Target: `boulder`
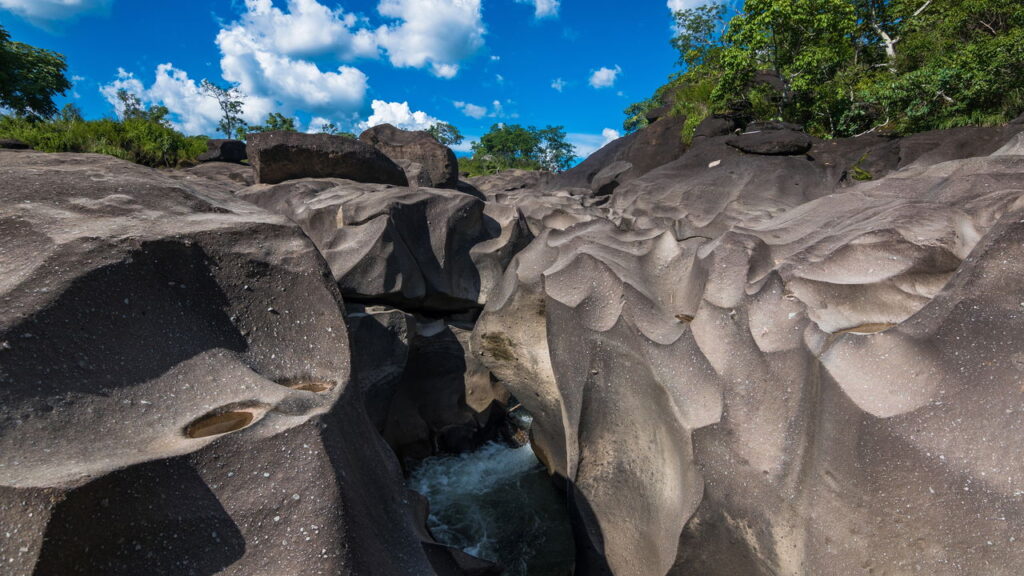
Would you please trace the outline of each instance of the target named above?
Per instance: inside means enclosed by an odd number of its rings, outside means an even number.
[[[404,172],[399,166],[377,149],[362,142],[347,137],[324,134],[302,134],[294,132],[276,131],[248,134],[248,147],[258,183],[273,184],[304,178],[343,178],[361,182],[406,186],[408,181]]]
[[[706,138],[711,138],[733,134],[738,129],[742,129],[742,126],[733,115],[717,114],[704,119],[695,129],[693,139]]]
[[[197,180],[181,181],[155,170],[101,155],[0,152],[0,270],[0,515],[7,536],[0,543],[5,573],[46,575],[171,573],[176,574],[432,574],[433,570],[411,522],[397,461],[374,431],[351,377],[342,300],[325,262],[299,228],[287,220]]]
[[[576,166],[555,176],[547,186],[550,190],[570,188],[590,188],[595,176],[606,167],[618,161],[624,161],[632,164],[632,168],[619,176],[619,182],[624,183],[643,175],[656,168],[678,159],[686,149],[681,140],[681,135],[685,118],[666,116],[637,131],[609,143]]]
[[[26,143],[16,139],[8,139],[0,139],[0,149],[17,150],[25,150],[32,148]]]
[[[747,127],[747,132],[730,137],[725,143],[748,154],[775,156],[792,156],[806,154],[814,144],[813,138],[803,132],[789,127],[763,126],[752,124]]]
[[[426,131],[409,131],[401,130],[389,124],[383,124],[368,129],[361,134],[359,139],[384,153],[387,157],[400,164],[407,162],[407,166],[418,165],[415,178],[409,177],[410,184],[434,188],[456,188],[459,179],[457,158],[451,150],[436,140]]]
[[[228,139],[211,139],[207,141],[207,151],[201,154],[197,159],[200,163],[213,162],[240,163],[248,158],[246,150],[246,143],[241,141]]]
[[[239,196],[260,206],[287,216],[301,226],[327,260],[343,294],[348,298],[399,307],[403,310],[445,314],[479,309],[500,279],[505,265],[520,245],[525,233],[518,218],[510,214],[499,215],[501,222],[486,213],[484,201],[454,190],[397,188],[376,184],[365,184],[339,179],[306,179],[275,185],[258,185],[239,192]]]

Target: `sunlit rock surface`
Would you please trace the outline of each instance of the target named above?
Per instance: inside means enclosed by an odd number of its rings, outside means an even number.
[[[1023,566],[1024,460],[1019,443],[1024,313],[1024,157],[1015,153],[1016,127],[924,134],[903,141],[880,139],[815,143],[806,156],[755,156],[727,146],[727,135],[698,141],[683,157],[616,188],[604,214],[590,208],[593,220],[545,230],[515,258],[476,326],[473,345],[493,372],[534,415],[534,445],[551,471],[572,481],[579,535],[590,542],[577,564],[585,573],[684,574],[1019,573]],[[875,172],[861,181],[850,177],[858,161]],[[884,152],[903,149],[906,155],[885,161]]]
[[[1021,574],[1024,570],[1024,418],[1024,158],[1020,138],[1024,124],[933,132],[900,139],[877,135],[823,142],[788,128],[761,133],[751,154],[731,145],[739,125],[721,116],[708,122],[684,153],[676,140],[641,169],[618,153],[664,139],[650,132],[610,148],[570,175],[511,172],[460,182],[456,190],[303,178],[249,187],[251,168],[210,164],[186,171],[158,172],[99,156],[0,151],[0,519],[12,536],[0,539],[0,558],[14,574],[129,574],[143,571],[191,574],[463,574],[496,570],[437,544],[422,525],[426,507],[402,489],[392,448],[420,455],[472,446],[487,411],[513,396],[533,414],[532,447],[569,499],[580,575]]]
[[[0,152],[0,449],[0,572],[13,575],[126,574],[426,574],[432,571],[411,523],[396,461],[362,409],[362,397],[350,382],[350,362],[341,298],[324,261],[295,224],[195,179],[175,180],[152,170],[104,156]]]

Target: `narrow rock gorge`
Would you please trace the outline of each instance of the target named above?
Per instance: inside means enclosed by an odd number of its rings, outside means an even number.
[[[250,137],[247,151],[218,140],[204,165],[160,171],[99,155],[0,149],[0,573],[15,575],[239,574],[498,575],[502,567],[441,543],[427,528],[428,503],[405,485],[412,467],[433,456],[465,453],[514,435],[507,413],[517,407],[532,416],[529,441],[570,516],[576,575],[673,576],[904,574],[1016,576],[1024,564],[1024,118],[1003,126],[821,141],[788,123],[745,123],[728,115],[706,119],[689,146],[679,144],[680,120],[666,115],[561,174],[516,171],[460,180],[452,152],[425,134],[380,127],[358,139],[270,132]]]

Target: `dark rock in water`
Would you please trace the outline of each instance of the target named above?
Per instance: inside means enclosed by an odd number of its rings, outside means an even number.
[[[451,150],[436,140],[427,132],[401,130],[389,124],[384,124],[367,129],[360,135],[359,139],[381,151],[389,158],[401,165],[405,161],[406,175],[410,176],[408,167],[419,166],[414,172],[416,177],[408,177],[410,185],[415,185],[434,188],[456,188],[459,179],[457,158]]]
[[[211,139],[207,141],[207,150],[197,158],[200,163],[213,162],[240,163],[248,158],[246,150],[246,143],[241,141],[228,139]]]
[[[22,141],[15,139],[0,139],[0,149],[17,150],[27,150],[32,148],[28,144]]]
[[[0,152],[0,271],[0,522],[12,536],[0,539],[5,574],[165,574],[429,574],[433,572],[409,518],[397,461],[375,432],[350,377],[348,344],[340,296],[317,249],[293,223],[206,184],[206,179],[176,180],[161,172],[101,155]]]
[[[784,156],[802,155],[808,152],[813,146],[813,139],[805,133],[789,128],[764,128],[757,130],[754,125],[749,125],[745,133],[733,136],[727,140],[727,144],[748,154]]]
[[[240,192],[240,197],[287,216],[299,224],[326,257],[334,276],[346,297],[378,303],[386,303],[409,310],[447,313],[479,308],[501,278],[505,265],[521,245],[525,232],[514,210],[497,207],[490,216],[484,202],[472,196],[452,190],[399,188],[334,179],[330,180],[299,180],[273,186],[258,185]]]
[[[273,184],[304,178],[344,178],[359,182],[389,184],[406,187],[408,181],[403,170],[379,150],[362,142],[347,137],[324,134],[303,134],[292,132],[276,131],[250,134],[248,138],[248,147],[258,183]]]
[[[596,174],[594,178],[591,182],[590,188],[596,196],[606,196],[613,193],[620,183],[619,178],[634,167],[631,163],[623,161],[616,161],[606,167]]]
[[[685,118],[666,116],[642,129],[609,143],[573,168],[557,175],[549,184],[551,189],[568,188],[589,188],[596,175],[607,166],[619,160],[631,163],[633,168],[620,175],[619,182],[624,183],[679,158],[686,149],[681,140],[681,133]]]

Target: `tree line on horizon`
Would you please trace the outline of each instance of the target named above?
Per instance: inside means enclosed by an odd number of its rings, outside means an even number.
[[[1005,122],[1024,112],[1024,3],[1020,0],[746,0],[741,11],[733,13],[720,1],[673,13],[677,34],[672,40],[683,71],[675,74],[650,98],[627,107],[624,128],[629,133],[645,126],[647,111],[669,104],[673,115],[686,118],[682,138],[687,142],[700,121],[716,113],[740,113],[759,120],[779,120],[802,124],[813,135],[825,138],[854,136],[874,131],[903,134],[968,125],[991,125]]]

